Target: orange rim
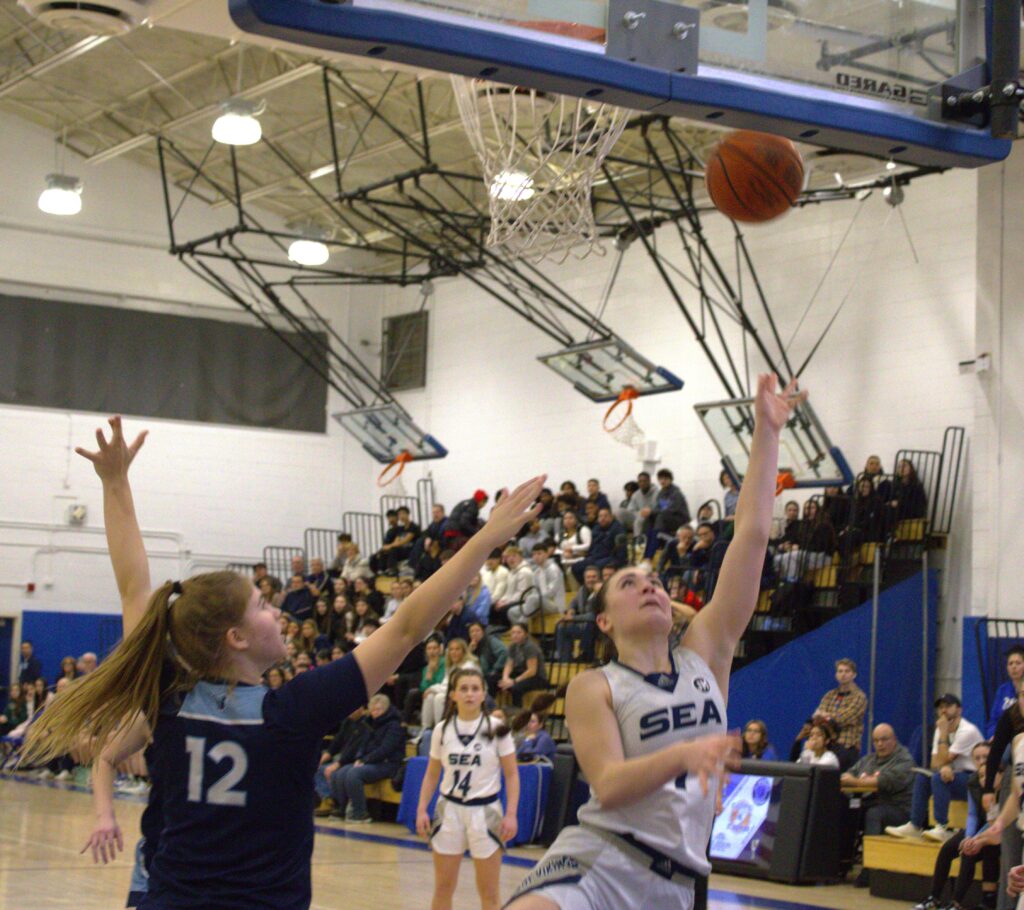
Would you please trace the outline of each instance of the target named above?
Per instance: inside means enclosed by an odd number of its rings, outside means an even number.
[[[609,407],[604,416],[603,425],[606,432],[613,432],[621,427],[626,420],[630,417],[633,409],[633,401],[640,396],[638,392],[633,386],[626,386],[619,395],[616,401]],[[613,414],[624,402],[627,405],[625,411],[617,422],[613,426],[609,426],[609,420]]]
[[[382,488],[397,479],[403,471],[406,464],[414,459],[408,451],[403,450],[382,470],[377,479],[377,485]],[[393,475],[389,476],[390,471],[394,471]]]
[[[606,32],[603,28],[566,21],[554,20],[520,20],[510,22],[511,25],[591,42],[605,42]]]
[[[785,489],[791,489],[796,487],[796,483],[794,475],[789,471],[783,471],[778,473],[777,477],[776,496],[779,496]]]

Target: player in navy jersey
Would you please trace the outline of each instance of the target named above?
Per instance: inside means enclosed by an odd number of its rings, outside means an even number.
[[[542,860],[521,883],[508,910],[625,910],[640,907],[662,910],[692,910],[696,884],[711,871],[706,852],[711,830],[717,787],[724,766],[735,766],[740,751],[739,735],[727,733],[725,702],[733,654],[755,608],[770,528],[776,485],[779,434],[800,399],[794,382],[779,396],[774,377],[760,376],[754,407],[755,421],[749,464],[736,510],[735,529],[712,600],[692,619],[677,648],[672,645],[673,614],[669,598],[657,576],[635,566],[619,570],[603,585],[595,600],[596,623],[618,652],[612,662],[574,677],[567,692],[566,716],[577,758],[591,789],[591,799],[578,811],[579,825],[563,829]]]
[[[150,598],[139,624],[94,672],[74,683],[48,709],[48,723],[30,734],[25,755],[34,762],[66,752],[87,733],[100,752],[116,737],[122,748],[114,763],[152,741],[147,753],[151,777],[159,797],[163,825],[149,866],[148,891],[138,903],[140,910],[307,910],[311,901],[310,864],[313,842],[313,781],[323,736],[380,687],[407,653],[422,642],[477,573],[488,554],[540,511],[534,503],[545,478],[538,476],[498,501],[486,525],[441,569],[405,600],[388,623],[344,658],[302,674],[275,691],[261,685],[262,674],[286,654],[278,623],[279,611],[263,599],[250,580],[231,572],[206,573],[159,587]],[[118,527],[107,532],[117,538],[125,529]]]
[[[457,668],[451,678],[447,704],[442,721],[434,727],[431,736],[430,759],[420,790],[417,817],[417,832],[429,838],[434,857],[435,885],[430,910],[450,910],[463,854],[468,849],[473,860],[482,910],[500,910],[499,875],[504,844],[516,835],[519,779],[514,745],[508,727],[493,721],[484,709],[486,683],[482,672],[476,667]],[[439,781],[441,785],[433,821],[426,812]],[[503,774],[506,782],[506,807],[503,815],[499,798]]]

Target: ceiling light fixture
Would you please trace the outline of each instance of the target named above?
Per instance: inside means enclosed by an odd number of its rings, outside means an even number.
[[[492,197],[506,201],[525,201],[531,198],[535,193],[533,186],[533,179],[521,171],[506,170],[498,173],[490,184],[489,191]]]
[[[322,227],[314,223],[304,223],[291,228],[298,236],[290,244],[288,250],[288,260],[300,266],[320,266],[327,262],[330,256],[330,251],[324,240],[330,239],[330,233]]]
[[[258,117],[265,109],[265,103],[257,103],[236,97],[230,99],[222,105],[222,113],[213,124],[212,136],[215,141],[228,145],[245,146],[257,143],[262,135],[262,130]]]
[[[78,178],[60,173],[51,173],[46,176],[46,187],[38,199],[38,206],[41,211],[48,214],[63,216],[75,215],[81,211],[82,205],[81,195],[83,188],[82,182]]]
[[[885,163],[886,170],[890,171],[895,170],[897,166],[895,161],[890,160]]]

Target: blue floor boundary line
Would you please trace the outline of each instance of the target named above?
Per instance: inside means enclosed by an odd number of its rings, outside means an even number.
[[[727,891],[711,888],[708,893],[710,899],[722,904],[737,906],[762,908],[766,910],[830,910],[817,905]],[[330,836],[427,852],[431,851],[427,843],[400,837],[331,827],[314,823],[314,833]],[[64,781],[43,780],[14,775],[7,773],[0,775],[0,780],[86,794],[92,793],[88,787]],[[524,857],[506,855],[502,861],[503,865],[528,869],[533,867],[537,861]],[[115,791],[115,799],[143,803],[147,801],[144,795],[119,793]]]

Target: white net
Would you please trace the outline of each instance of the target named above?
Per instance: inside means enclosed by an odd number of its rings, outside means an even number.
[[[646,441],[645,433],[630,413],[617,428],[607,431],[613,440],[634,449],[638,455],[642,454]]]
[[[487,246],[534,262],[550,257],[564,262],[570,252],[581,258],[591,252],[603,252],[595,227],[591,198],[592,183],[603,162],[622,134],[628,115],[626,110],[608,105],[452,75],[452,83],[463,124],[481,163],[488,192],[491,222]]]

